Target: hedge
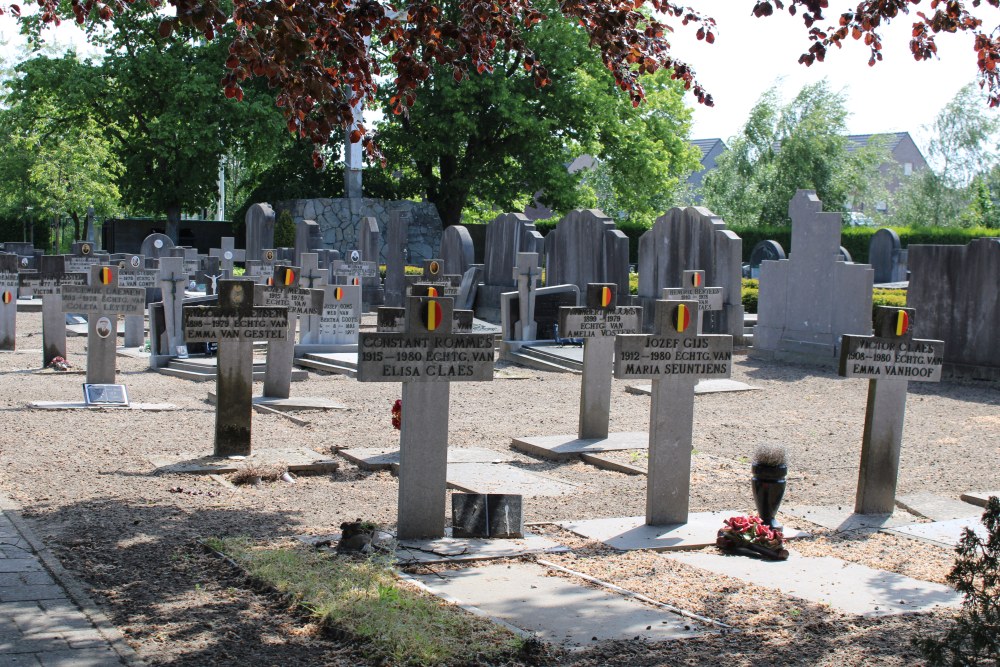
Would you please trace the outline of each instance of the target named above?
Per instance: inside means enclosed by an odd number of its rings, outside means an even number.
[[[876,306],[906,307],[907,290],[874,288],[872,297],[873,313]],[[746,313],[757,313],[759,286],[759,281],[755,279],[742,279],[742,303]]]

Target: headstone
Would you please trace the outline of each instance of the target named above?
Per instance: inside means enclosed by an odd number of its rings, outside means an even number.
[[[183,316],[185,341],[218,341],[216,422],[214,444],[214,456],[249,456],[251,452],[252,394],[253,376],[253,340],[281,341],[288,337],[288,314],[286,308],[256,308],[253,303],[254,281],[245,279],[224,279],[219,282],[218,306],[185,306]]]
[[[694,386],[699,378],[728,378],[731,374],[732,337],[728,335],[699,335],[696,331],[698,301],[662,301],[656,302],[655,333],[651,335],[624,335],[615,339],[614,376],[619,379],[652,379],[647,476],[646,524],[652,526],[687,523],[689,509],[691,457],[693,437]]]
[[[477,287],[480,280],[481,270],[481,266],[476,265],[469,268],[462,276],[459,284],[458,293],[455,298],[456,300],[456,308],[471,310],[474,308],[477,292]]]
[[[995,380],[1000,378],[1000,347],[997,343],[997,334],[1000,330],[1000,264],[1000,238],[981,238],[964,245],[910,245],[909,250],[910,277],[906,304],[920,312],[921,332],[928,337],[947,341],[944,359],[944,371],[948,376]]]
[[[608,437],[609,429],[613,358],[616,335],[640,333],[641,329],[641,308],[633,306],[618,306],[618,286],[612,283],[600,284],[587,284],[585,307],[565,307],[560,309],[559,327],[562,338],[580,338],[584,339],[583,362],[583,372],[580,397],[578,439],[598,439]]]
[[[154,297],[160,286],[158,268],[148,268],[145,259],[142,255],[125,255],[117,260],[118,272],[118,286],[124,288],[141,288],[144,293],[144,304],[148,305]],[[126,348],[143,346],[145,337],[145,317],[141,314],[125,315],[125,332],[123,344]]]
[[[200,258],[198,271],[196,271],[194,279],[197,286],[205,285],[205,295],[210,296],[217,294],[217,281],[222,278],[233,277],[221,268],[220,257],[208,256]]]
[[[362,311],[361,287],[356,285],[326,285],[322,288],[324,293],[323,310],[320,319],[319,337],[316,342],[322,345],[357,345]],[[379,313],[384,309],[380,308]]]
[[[916,311],[911,308],[895,308],[880,306],[875,311],[875,335],[845,335],[841,349],[839,373],[845,377],[869,378],[869,387],[855,510],[856,514],[891,514],[895,508],[895,494],[902,440],[905,406],[908,381],[936,382],[940,380],[944,353],[944,341],[912,338]]]
[[[235,239],[232,237],[223,237],[220,241],[221,248],[214,248],[210,249],[209,256],[219,258],[219,265],[221,270],[225,271],[227,276],[233,276],[234,262],[243,262],[247,259],[245,250],[235,249]]]
[[[743,342],[744,320],[741,285],[742,275],[742,240],[731,230],[727,229],[724,221],[709,210],[701,207],[672,208],[656,220],[651,229],[640,236],[638,252],[638,303],[644,306],[646,331],[651,330],[655,314],[654,301],[662,297],[662,289],[682,286],[684,271],[701,270],[705,272],[705,284],[722,288],[722,309],[703,314],[703,328],[704,332],[731,335],[736,343]]]
[[[19,259],[16,254],[0,254],[0,351],[15,351],[16,327],[17,297],[19,286],[18,267]]]
[[[517,290],[517,282],[512,273],[519,252],[541,252],[543,240],[535,225],[522,214],[509,213],[500,215],[487,225],[484,253],[484,262],[482,283],[477,287],[476,315],[482,319],[495,322],[500,320],[501,293]]]
[[[529,341],[537,339],[537,324],[535,320],[535,303],[537,283],[541,275],[541,270],[538,264],[539,257],[538,253],[518,253],[514,273],[517,281],[519,308],[519,316],[517,321],[514,325],[514,339],[520,341]]]
[[[164,234],[155,233],[146,237],[141,244],[138,255],[139,254],[149,258],[159,258],[169,256],[169,250],[175,246],[170,237]]]
[[[67,357],[66,340],[66,322],[62,305],[61,286],[66,285],[87,285],[87,274],[65,272],[65,257],[60,255],[40,257],[39,272],[23,272],[19,274],[19,284],[32,290],[33,295],[42,296],[43,340],[43,367],[47,367],[56,356]]]
[[[451,381],[485,381],[493,378],[493,336],[489,334],[452,334],[453,308],[452,299],[440,297],[408,297],[407,302],[405,331],[397,333],[362,333],[359,338],[358,377],[360,381],[403,382],[400,446],[399,494],[397,535],[399,539],[444,536],[445,523],[449,390]]]
[[[364,286],[365,281],[373,279],[377,281],[379,275],[378,266],[375,262],[363,260],[361,253],[357,250],[352,250],[346,255],[345,259],[334,262],[332,274],[337,284],[350,284]]]
[[[318,223],[314,220],[301,220],[296,223],[296,232],[293,264],[300,265],[302,253],[312,252],[324,246],[322,235],[322,231]]]
[[[760,275],[760,266],[763,261],[775,261],[782,260],[787,258],[783,248],[777,241],[771,240],[765,240],[757,243],[754,247],[751,252],[749,263],[750,269],[750,277],[754,279],[759,279]]]
[[[839,212],[822,212],[822,204],[813,191],[799,190],[789,204],[789,214],[792,221],[792,246],[789,259],[762,262],[758,303],[758,323],[755,328],[751,356],[766,359],[778,359],[832,366],[837,361],[836,352],[842,335],[870,332],[872,300],[873,272],[869,266],[844,262],[839,257],[842,218]]]
[[[390,212],[390,219],[388,224],[386,252],[385,305],[392,307],[403,307],[405,300],[405,270],[406,260],[405,253],[408,242],[408,230],[411,217],[410,212],[395,210]]]
[[[452,493],[452,536],[456,538],[522,538],[524,533],[522,506],[522,496],[514,494],[486,494]]]
[[[268,344],[263,392],[263,396],[269,398],[289,398],[294,352],[296,316],[318,316],[322,313],[323,299],[323,291],[318,289],[304,289],[299,287],[299,275],[302,267],[294,266],[276,265],[273,285],[255,285],[253,292],[253,304],[259,307],[284,309],[287,313],[287,336],[270,339]]]
[[[534,292],[534,306],[535,340],[544,341],[553,341],[559,331],[559,314],[562,307],[575,307],[580,301],[580,292],[575,284],[537,288]],[[503,341],[515,341],[516,324],[519,320],[521,308],[519,294],[515,292],[502,294],[501,309],[501,327]]]
[[[613,221],[597,209],[587,210],[575,210],[564,216],[545,239],[546,285],[576,284],[583,293],[589,283],[611,283],[617,286],[619,294],[625,298],[629,293],[628,237],[616,228]]]
[[[246,242],[246,258],[252,260],[260,259],[264,250],[274,246],[275,214],[271,206],[266,203],[256,203],[249,207],[245,216]]]
[[[682,287],[671,287],[663,289],[662,296],[663,300],[688,301],[693,300],[699,303],[697,314],[697,325],[696,332],[699,334],[703,333],[703,317],[706,312],[713,312],[722,310],[724,306],[723,295],[723,287],[705,287],[705,272],[699,270],[683,271]]]
[[[88,315],[87,361],[87,384],[115,384],[115,368],[118,323],[118,314],[142,317],[145,307],[145,289],[118,286],[118,266],[94,266],[91,270],[91,285],[63,285],[62,290],[62,307],[64,312],[83,313]]]
[[[884,228],[876,231],[872,236],[869,242],[869,263],[872,267],[874,272],[874,280],[876,284],[906,281],[906,270],[905,263],[901,263],[902,249],[898,234],[892,229]]]
[[[90,268],[94,266],[98,263],[98,254],[95,245],[90,242],[79,242],[72,243],[71,250],[71,254],[66,257],[66,268],[67,272],[76,273],[85,273],[88,277],[91,275]]]
[[[95,217],[96,212],[94,208],[91,206],[87,208],[85,222],[85,232],[86,240],[92,244],[96,242]]]
[[[303,253],[301,260],[301,271],[299,275],[299,286],[306,289],[322,289],[327,285],[329,272],[319,268],[319,258],[317,253]],[[300,318],[300,343],[307,344],[316,344],[320,342],[321,330],[321,320],[322,314],[317,315],[306,315]]]
[[[164,323],[167,341],[166,355],[186,357],[187,353],[183,325],[183,302],[185,295],[185,287],[188,282],[188,275],[184,268],[184,259],[179,257],[164,257],[159,260],[159,277],[163,303]],[[150,331],[151,339],[154,334],[154,329],[151,322]],[[151,365],[155,365],[155,360],[151,359]]]
[[[444,267],[444,274],[464,274],[474,262],[474,245],[468,230],[463,225],[452,225],[445,228],[442,235],[440,254]]]
[[[370,310],[384,303],[385,297],[383,286],[378,271],[381,243],[381,235],[376,218],[368,216],[362,218],[359,223],[357,232],[358,238],[358,251],[363,262],[371,262],[375,267],[375,274],[363,277],[361,282],[363,289],[362,293],[364,306],[366,311]]]

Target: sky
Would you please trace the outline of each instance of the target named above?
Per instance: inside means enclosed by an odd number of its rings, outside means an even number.
[[[779,84],[783,99],[790,99],[805,85],[826,78],[833,90],[846,92],[849,133],[856,134],[908,131],[923,149],[931,137],[926,128],[963,85],[976,81],[976,62],[971,39],[968,35],[946,35],[938,38],[939,59],[916,63],[908,49],[911,18],[903,15],[884,30],[884,60],[873,67],[868,66],[868,51],[863,44],[850,39],[843,49],[829,51],[826,61],[809,67],[798,64],[798,58],[810,45],[801,19],[781,12],[760,20],[751,15],[753,0],[687,0],[688,4],[715,17],[718,26],[715,44],[696,41],[693,29],[676,24],[671,40],[674,55],[694,66],[699,80],[714,97],[715,107],[705,107],[688,95],[688,104],[695,110],[691,138],[730,138],[740,131],[753,104],[771,87]],[[59,44],[85,44],[81,32],[67,23],[54,35]],[[17,33],[9,16],[0,17],[0,41],[16,41]],[[986,6],[975,10],[990,26],[1000,25],[1000,11]],[[850,0],[834,0],[826,16],[835,18],[852,4]],[[0,45],[0,56],[10,57],[11,48]]]

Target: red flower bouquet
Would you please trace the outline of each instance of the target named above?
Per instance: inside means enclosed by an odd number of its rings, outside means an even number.
[[[397,399],[394,403],[391,412],[391,422],[393,427],[397,430],[401,430],[401,419],[402,403],[401,399]]]
[[[789,554],[787,550],[783,548],[784,538],[781,530],[775,530],[765,525],[758,516],[736,516],[724,521],[724,527],[719,530],[716,543],[719,548],[726,551],[748,550],[763,556],[778,560],[786,560]]]

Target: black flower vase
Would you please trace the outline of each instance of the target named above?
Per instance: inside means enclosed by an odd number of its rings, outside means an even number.
[[[752,469],[752,489],[756,508],[763,524],[775,530],[781,530],[782,526],[776,522],[775,517],[785,491],[786,485],[787,465],[779,465],[753,464]]]

